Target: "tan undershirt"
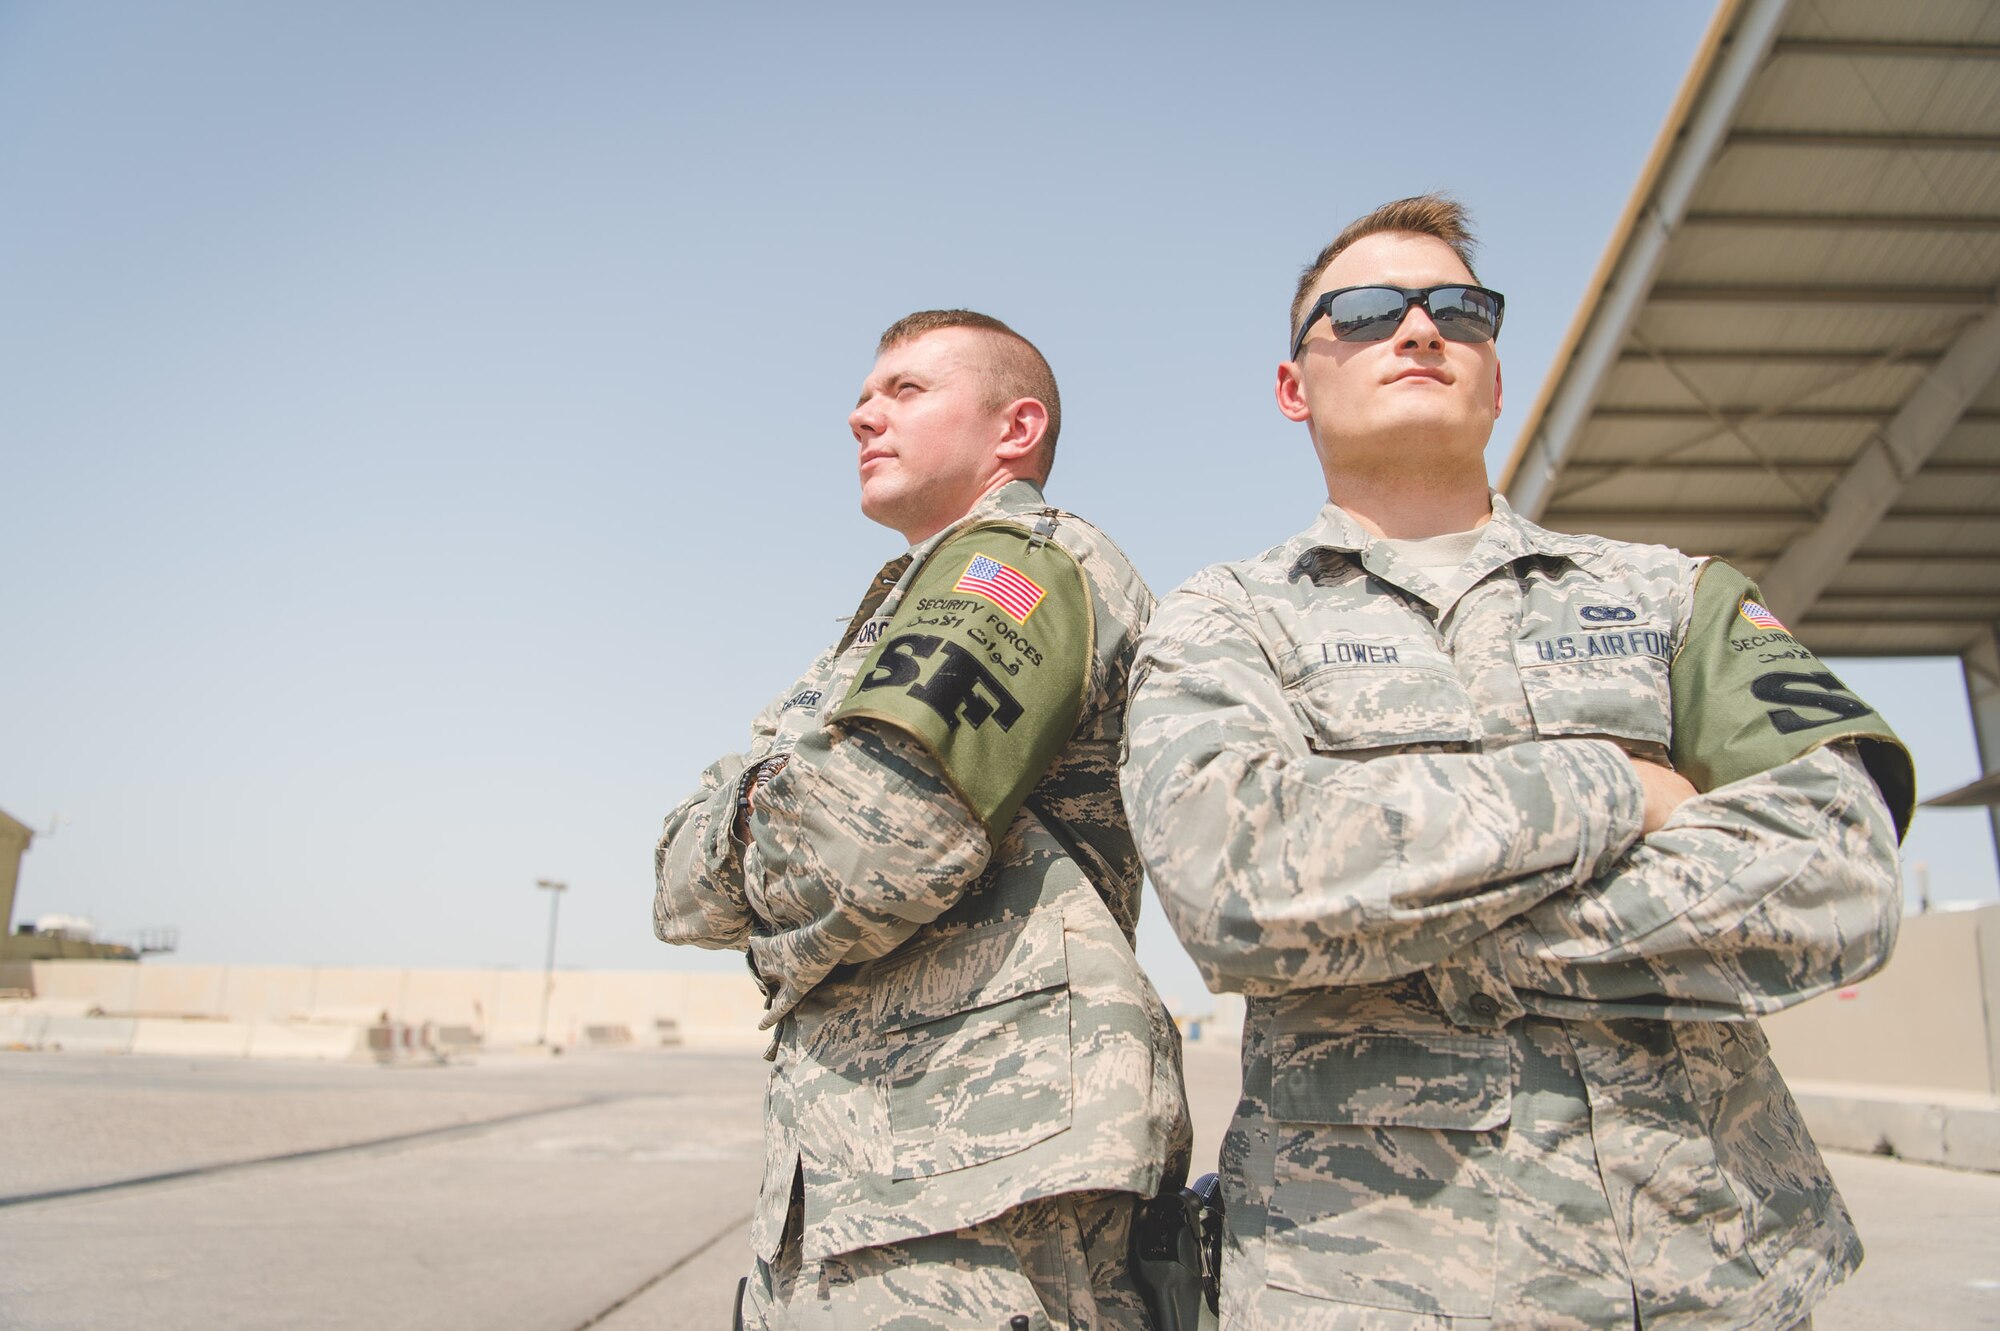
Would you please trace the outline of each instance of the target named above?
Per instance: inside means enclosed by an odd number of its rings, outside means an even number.
[[[1463,565],[1484,532],[1484,525],[1473,529],[1426,538],[1384,540],[1401,561],[1417,567],[1439,585],[1447,602],[1454,601],[1471,585],[1473,578],[1463,571]]]

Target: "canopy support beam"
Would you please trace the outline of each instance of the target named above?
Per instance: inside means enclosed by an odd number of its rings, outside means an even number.
[[[1822,516],[1811,529],[1790,541],[1759,583],[1767,601],[1784,618],[1804,621],[1820,596],[1899,499],[1936,447],[1966,414],[1967,409],[2000,370],[2000,307],[1969,324],[1883,429],[1856,458],[1822,502]]]
[[[1963,653],[1961,660],[1972,717],[1974,736],[1982,773],[1990,773],[2000,767],[2000,626],[1991,626]],[[2000,859],[2000,804],[1988,808],[1996,850],[1996,859]]]

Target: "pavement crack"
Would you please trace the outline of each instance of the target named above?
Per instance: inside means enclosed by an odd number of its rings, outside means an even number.
[[[487,1118],[357,1141],[74,1186],[0,1197],[0,1209],[127,1191],[182,1181],[196,1180],[347,1154],[365,1154],[419,1144],[427,1146],[478,1135],[508,1125],[634,1098],[620,1094],[583,1098]]]
[[[586,1331],[601,1324],[608,1318],[687,1266],[710,1250],[726,1236],[748,1224],[752,1213],[746,1212],[731,1219],[707,1239],[634,1288],[575,1327],[571,1331]]]

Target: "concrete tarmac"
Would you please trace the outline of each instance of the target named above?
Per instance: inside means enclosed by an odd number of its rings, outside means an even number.
[[[491,1055],[465,1066],[389,1067],[27,1053],[0,1054],[0,1254],[0,1328],[330,1327],[644,1331],[727,1326],[735,1279],[748,1265],[746,1222],[761,1172],[763,1062],[753,1053],[667,1050],[533,1056]],[[2000,1326],[2000,1176],[1950,1172],[1876,1157],[1829,1155],[1871,1254],[1861,1273],[1819,1307],[1818,1331]],[[1211,1161],[1236,1093],[1233,1055],[1199,1047],[1187,1059],[1198,1130],[1197,1161]]]

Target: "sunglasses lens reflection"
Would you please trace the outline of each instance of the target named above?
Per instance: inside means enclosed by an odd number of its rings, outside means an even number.
[[[1432,293],[1429,303],[1433,319],[1441,334],[1449,340],[1464,342],[1480,342],[1492,339],[1496,332],[1496,312],[1493,301],[1484,291],[1466,287],[1438,289]]]
[[[1328,316],[1335,338],[1345,341],[1373,341],[1391,337],[1400,323],[1407,306],[1402,294],[1390,288],[1359,288],[1338,294],[1329,309]]]

